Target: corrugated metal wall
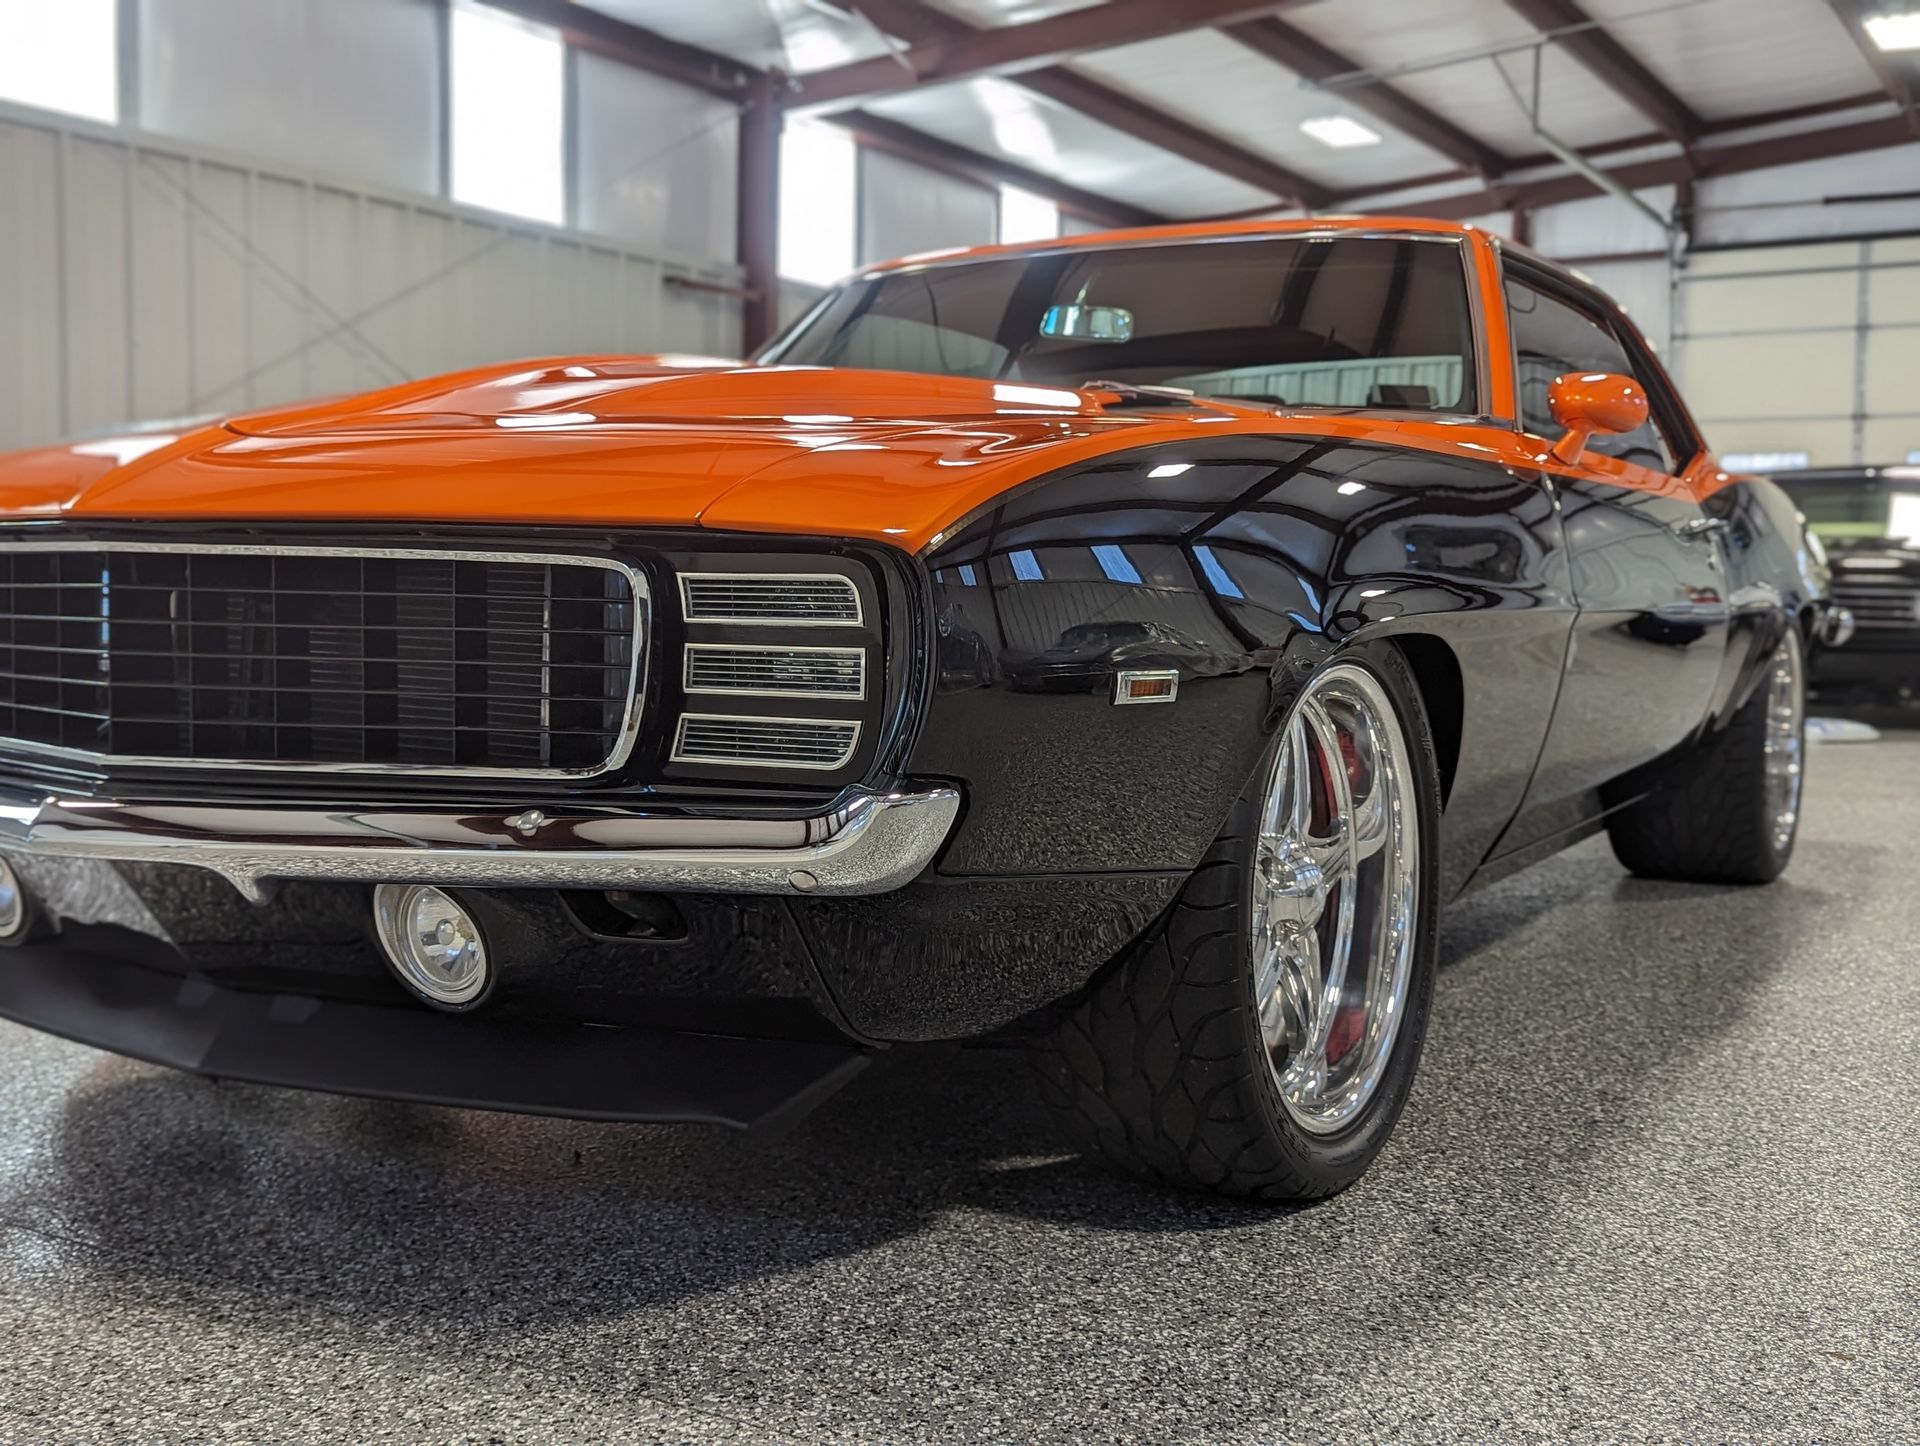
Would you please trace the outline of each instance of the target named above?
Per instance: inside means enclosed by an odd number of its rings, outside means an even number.
[[[0,449],[29,445],[120,422],[251,407],[367,387],[487,361],[564,352],[690,350],[730,354],[738,349],[739,307],[732,299],[671,284],[672,276],[734,286],[740,274],[730,263],[662,259],[620,242],[514,222],[418,196],[354,186],[184,143],[0,104],[0,423]]]

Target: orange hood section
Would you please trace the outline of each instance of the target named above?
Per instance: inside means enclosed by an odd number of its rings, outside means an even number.
[[[707,358],[627,357],[521,363],[460,373],[352,398],[251,415],[172,437],[162,431],[0,457],[0,515],[128,520],[368,521],[685,526],[868,538],[913,550],[1013,486],[1062,465],[1128,447],[1240,432],[1393,437],[1405,444],[1416,428],[1440,451],[1484,441],[1478,428],[1347,418],[1286,419],[1263,407],[1111,411],[1112,394],[908,373],[748,366]]]

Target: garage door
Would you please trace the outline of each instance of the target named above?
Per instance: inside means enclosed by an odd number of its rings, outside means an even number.
[[[1920,236],[1805,245],[1694,252],[1680,275],[1675,291],[1674,342],[1678,376],[1711,445],[1722,454],[1781,454],[1816,466],[1901,463],[1920,451]]]

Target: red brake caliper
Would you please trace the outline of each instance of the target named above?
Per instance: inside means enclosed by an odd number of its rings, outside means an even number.
[[[1329,1032],[1327,1048],[1327,1061],[1329,1065],[1337,1064],[1359,1041],[1364,1029],[1365,1009],[1360,1003],[1344,1004],[1337,1010]]]

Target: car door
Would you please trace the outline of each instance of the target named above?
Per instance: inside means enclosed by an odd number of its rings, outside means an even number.
[[[1648,393],[1653,415],[1634,433],[1593,437],[1571,470],[1551,477],[1559,498],[1577,611],[1559,700],[1528,798],[1498,851],[1524,847],[1599,815],[1602,786],[1686,742],[1710,711],[1727,647],[1729,612],[1721,522],[1703,511],[1686,474],[1702,453],[1696,434],[1645,344],[1606,299],[1564,277],[1508,259],[1505,286],[1514,345],[1521,428],[1545,447],[1562,435],[1548,408],[1548,387],[1566,373],[1607,372],[1634,377]]]

